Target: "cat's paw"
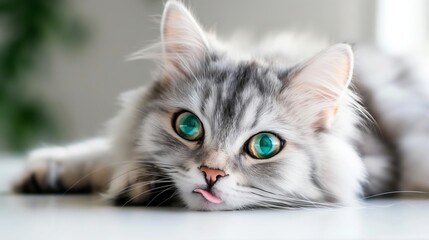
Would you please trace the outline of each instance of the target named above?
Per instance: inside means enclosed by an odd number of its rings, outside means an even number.
[[[46,148],[33,151],[29,155],[25,170],[13,185],[13,191],[20,193],[28,193],[32,194],[45,193],[63,193],[70,190],[65,187],[64,183],[67,179],[66,159],[67,149],[60,147],[54,147],[52,148]]]

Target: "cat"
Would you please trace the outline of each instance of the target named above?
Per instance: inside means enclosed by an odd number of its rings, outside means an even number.
[[[386,57],[373,51],[359,51],[356,58],[351,46],[345,43],[333,45],[304,36],[285,34],[269,38],[261,44],[243,50],[245,42],[223,43],[212,33],[205,32],[186,7],[180,1],[167,1],[161,21],[161,54],[151,54],[160,62],[156,80],[151,85],[138,88],[122,94],[120,98],[122,110],[110,121],[105,136],[67,146],[39,149],[30,153],[27,167],[14,186],[14,191],[22,193],[65,193],[99,192],[118,205],[166,206],[180,206],[196,210],[234,210],[252,208],[283,208],[349,206],[356,204],[365,196],[401,189],[428,190],[429,181],[409,171],[418,169],[419,174],[427,169],[419,168],[418,162],[424,160],[428,141],[427,100],[415,100],[425,103],[403,116],[395,107],[406,108],[410,102],[407,97],[419,98],[414,93],[419,87],[410,87],[402,97],[387,94],[383,88],[395,89],[395,71],[407,71],[408,67],[399,68]],[[370,127],[373,120],[362,104],[366,105],[379,124],[380,128]],[[148,50],[133,55],[135,59],[148,57]],[[408,129],[410,119],[421,124]],[[399,166],[398,158],[413,160]],[[406,167],[399,178],[399,168]],[[352,78],[360,94],[352,85]]]

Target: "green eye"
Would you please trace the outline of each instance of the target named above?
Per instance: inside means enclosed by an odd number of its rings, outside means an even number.
[[[278,137],[271,133],[265,133],[260,133],[252,137],[248,142],[248,147],[247,145],[248,153],[253,157],[259,159],[264,159],[269,158],[275,155],[280,151],[281,147],[281,141]]]
[[[190,141],[194,141],[198,140],[202,137],[204,132],[202,124],[196,115],[190,112],[185,111],[185,112],[180,113],[176,118],[174,127],[178,135],[185,139]]]

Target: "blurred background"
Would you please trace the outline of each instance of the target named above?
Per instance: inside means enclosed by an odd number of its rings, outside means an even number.
[[[151,0],[0,0],[0,155],[16,153],[45,144],[59,144],[75,141],[93,136],[101,130],[104,122],[114,115],[117,110],[116,99],[119,93],[151,81],[154,65],[149,61],[125,62],[127,55],[159,39],[159,21],[165,1]],[[393,55],[429,54],[429,1],[419,0],[268,0],[261,1],[236,0],[185,0],[203,25],[217,31],[220,36],[228,37],[238,30],[244,30],[257,36],[285,30],[311,33],[327,37],[334,42],[348,42],[376,46]]]

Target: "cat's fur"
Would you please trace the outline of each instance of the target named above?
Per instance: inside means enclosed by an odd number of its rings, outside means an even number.
[[[389,64],[387,60],[364,51],[359,55],[355,64],[351,47],[345,43],[329,47],[326,43],[308,38],[285,34],[270,38],[259,46],[246,49],[246,54],[237,50],[244,46],[221,43],[214,35],[205,33],[181,2],[170,1],[166,4],[161,25],[162,35],[159,77],[153,84],[124,93],[121,97],[122,109],[111,122],[106,136],[69,146],[37,150],[31,153],[26,171],[15,184],[15,191],[33,193],[103,191],[120,205],[156,205],[173,204],[184,205],[192,209],[207,210],[241,209],[251,207],[292,207],[348,205],[356,203],[364,193],[373,194],[398,189],[398,156],[403,156],[401,190],[428,190],[429,181],[420,175],[406,173],[425,172],[429,166],[418,167],[428,151],[424,146],[429,142],[427,98],[429,92],[422,93],[423,101],[413,94],[417,90],[412,87],[399,99],[381,89],[390,86],[394,92],[395,84],[388,85],[394,77],[399,78],[388,65],[383,69],[375,64]],[[243,150],[243,146],[250,137],[261,131],[274,132],[285,140],[285,147],[274,157],[264,160],[254,159]],[[205,134],[203,140],[196,142],[187,141],[176,134],[172,126],[173,115],[183,109],[195,113],[204,125]],[[215,184],[212,191],[224,201],[219,204],[210,203],[193,189],[206,187],[204,175],[198,168],[204,165],[216,169],[222,169],[228,174]],[[376,133],[365,131],[368,115],[349,86],[356,65],[358,75],[354,77],[369,107],[380,122],[389,144]],[[408,102],[408,96],[423,104],[409,110],[409,116],[403,116],[395,107]],[[391,152],[392,146],[398,146],[397,151]],[[370,64],[368,58],[379,62]],[[139,53],[134,58],[146,57]]]

